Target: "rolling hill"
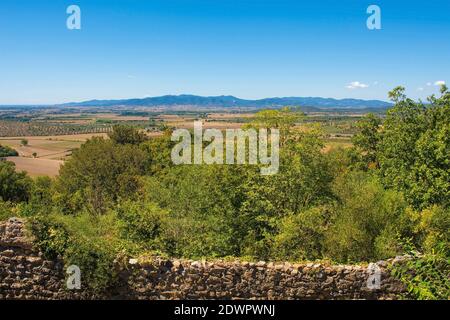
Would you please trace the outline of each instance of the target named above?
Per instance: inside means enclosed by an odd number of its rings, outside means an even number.
[[[152,97],[137,99],[109,100],[93,100],[81,102],[65,103],[60,106],[82,106],[99,107],[103,106],[107,107],[114,106],[180,106],[217,107],[241,107],[264,108],[288,106],[299,106],[319,108],[323,109],[344,108],[354,109],[373,108],[386,108],[392,105],[388,102],[377,100],[347,99],[339,99],[315,97],[282,97],[268,98],[256,100],[241,99],[233,96],[208,96],[208,97],[192,95],[164,95],[166,96]]]

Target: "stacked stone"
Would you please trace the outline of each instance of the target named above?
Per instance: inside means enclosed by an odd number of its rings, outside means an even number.
[[[0,222],[0,299],[71,299],[86,296],[85,292],[81,295],[66,290],[63,263],[61,260],[52,261],[44,259],[42,253],[37,250],[33,249],[32,240],[25,235],[25,229],[23,220],[12,218],[5,222]]]
[[[394,299],[405,290],[403,285],[389,276],[385,269],[388,263],[382,262],[377,263],[382,267],[380,288],[376,290],[369,289],[367,285],[368,272],[367,267],[348,265],[333,266],[317,263],[295,264],[288,263],[244,262],[237,261],[231,262],[220,261],[206,262],[187,260],[170,260],[155,259],[145,262],[135,262],[129,272],[128,283],[134,297],[141,299],[288,299]]]

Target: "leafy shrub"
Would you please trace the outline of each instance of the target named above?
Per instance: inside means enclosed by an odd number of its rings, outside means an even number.
[[[29,228],[36,240],[36,244],[41,251],[49,258],[62,257],[66,266],[74,264],[80,268],[83,284],[95,291],[100,291],[105,289],[114,284],[117,277],[117,269],[115,265],[115,260],[120,253],[127,254],[129,245],[126,241],[122,241],[119,236],[120,230],[115,215],[111,214],[98,217],[94,217],[86,213],[75,216],[51,215],[46,216],[42,215],[35,216],[29,220]]]
[[[161,235],[161,241],[167,253],[177,256],[190,257],[219,256],[236,255],[242,235],[238,230],[241,225],[235,204],[239,206],[239,201],[235,198],[240,196],[239,188],[234,188],[239,176],[230,175],[228,171],[235,169],[227,166],[178,166],[163,174],[150,178],[146,185],[148,202],[157,202],[159,206],[168,212],[167,219]]]
[[[357,151],[359,151],[360,159],[359,159],[361,163],[363,168],[367,168],[372,165],[376,167],[378,166],[377,156],[379,143],[382,137],[380,131],[381,119],[372,113],[369,113],[361,120],[355,125],[359,128],[359,132],[352,137],[352,141]]]
[[[69,239],[69,235],[63,224],[52,220],[46,216],[35,216],[28,220],[29,229],[31,233],[35,239],[35,243],[39,250],[44,253],[45,257],[52,259],[62,256],[67,248]]]
[[[115,209],[117,216],[121,223],[121,237],[139,243],[145,248],[150,249],[156,249],[157,247],[156,243],[161,235],[163,228],[167,226],[168,213],[153,203],[127,201],[120,202]]]
[[[407,233],[409,228],[408,220],[404,219],[405,215],[406,204],[401,194],[394,191],[384,190],[380,182],[369,174],[361,172],[351,172],[336,179],[334,186],[334,191],[338,199],[330,222],[331,226],[325,233],[325,252],[329,257],[339,261],[348,262],[365,261],[386,258],[401,252],[401,248],[390,240],[396,239],[398,233]]]
[[[40,214],[47,214],[51,213],[54,209],[53,196],[53,180],[48,177],[35,177],[32,182],[29,193],[29,197],[28,202],[22,202],[16,205],[17,209],[17,213],[22,217],[31,217]]]
[[[402,281],[407,287],[409,295],[415,299],[424,300],[446,300],[450,299],[450,259],[449,252],[444,249],[448,244],[442,244],[438,250],[424,255],[418,255],[416,250],[411,251],[412,259],[393,266],[391,270],[392,275]]]
[[[5,201],[10,201],[14,202],[27,201],[29,197],[32,180],[27,176],[25,172],[16,172],[14,163],[7,161],[0,161],[0,197]]]
[[[53,204],[52,200],[53,186],[53,182],[55,181],[48,177],[36,177],[33,181],[30,192],[30,198],[29,203],[34,204],[32,205],[48,208]]]
[[[403,191],[408,202],[417,209],[423,209],[434,204],[449,205],[450,193],[450,163],[449,159],[450,139],[450,93],[444,85],[441,89],[442,96],[440,98],[430,97],[430,104],[426,105],[421,102],[417,103],[405,96],[403,87],[398,87],[389,93],[396,106],[388,110],[383,126],[382,138],[379,143],[377,156],[380,166],[379,174],[385,187],[392,188]]]
[[[175,143],[171,141],[171,131],[165,131],[163,135],[158,137],[154,137],[146,141],[139,146],[149,157],[150,162],[148,168],[150,175],[160,173],[164,170],[173,166],[173,163],[171,159],[171,150]]]
[[[300,213],[288,216],[281,220],[279,228],[279,232],[274,238],[272,256],[281,260],[296,260],[319,259],[323,257],[323,251],[324,233],[328,226],[330,215],[329,208],[323,207],[315,207]]]
[[[145,141],[146,137],[144,133],[140,132],[139,129],[129,125],[114,125],[112,131],[108,135],[110,139],[116,143],[121,144],[132,144],[137,145]]]
[[[11,203],[7,202],[5,202],[0,199],[0,221],[3,221],[13,216],[13,210]]]
[[[413,210],[408,211],[410,217],[414,222],[415,227],[414,230],[418,246],[426,253],[432,253],[436,251],[441,251],[450,253],[450,210],[436,205],[418,212]]]
[[[94,214],[103,214],[116,203],[119,198],[135,198],[142,187],[141,176],[145,173],[148,162],[148,156],[136,146],[130,144],[122,145],[100,138],[94,138],[89,140],[73,153],[72,157],[61,167],[60,174],[56,182],[56,189],[55,200],[64,213],[75,213],[84,208]]]
[[[0,158],[6,157],[17,156],[18,156],[18,152],[15,150],[7,146],[4,146],[0,145]]]

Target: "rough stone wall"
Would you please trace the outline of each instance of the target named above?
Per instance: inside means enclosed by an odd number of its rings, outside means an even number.
[[[32,248],[32,241],[25,236],[23,220],[12,218],[5,222],[0,222],[0,299],[68,299],[87,296],[85,294],[75,293],[65,290],[64,271],[64,266],[63,262],[59,260],[53,261],[44,259],[42,253]]]
[[[32,241],[24,236],[24,226],[21,220],[13,218],[6,222],[0,223],[0,299],[89,299],[93,298],[108,299],[394,299],[405,290],[404,286],[396,280],[391,278],[386,271],[387,262],[377,262],[381,269],[381,289],[371,290],[367,287],[368,272],[367,267],[354,265],[329,266],[316,263],[298,264],[257,262],[259,263],[216,261],[212,262],[153,258],[147,260],[139,259],[131,259],[128,265],[120,274],[118,285],[104,293],[96,296],[84,290],[67,291],[65,284],[65,275],[62,260],[52,261],[44,259],[42,253],[32,248]]]

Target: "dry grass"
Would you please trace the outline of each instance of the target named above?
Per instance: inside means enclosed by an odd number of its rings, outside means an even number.
[[[41,159],[35,158],[13,157],[8,157],[7,160],[15,163],[17,171],[26,171],[29,175],[33,177],[42,176],[47,176],[54,177],[58,175],[60,167],[64,162],[59,160]]]
[[[93,133],[91,134],[87,134],[52,136],[40,136],[16,137],[0,138],[0,144],[9,146],[17,150],[20,156],[29,158],[33,157],[33,153],[37,153],[37,158],[55,160],[63,160],[70,154],[73,149],[79,148],[82,143],[94,136],[101,136],[106,137],[106,133]],[[20,142],[24,139],[28,140],[28,146],[22,146]]]

